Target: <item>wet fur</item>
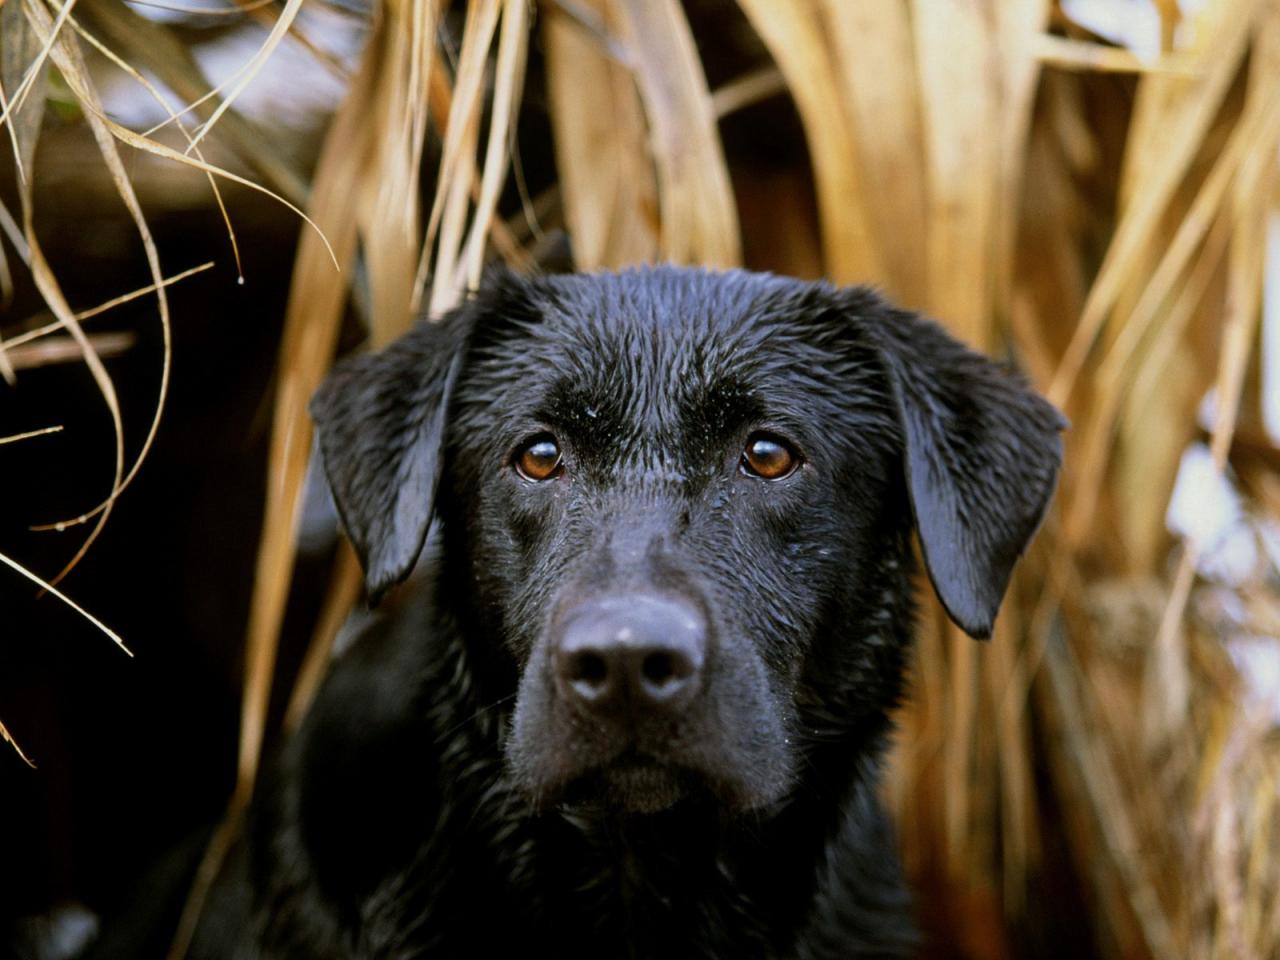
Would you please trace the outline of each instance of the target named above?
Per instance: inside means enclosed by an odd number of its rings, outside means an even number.
[[[930,322],[891,308],[872,293],[759,275],[664,268],[613,275],[493,279],[480,294],[437,324],[424,324],[384,352],[344,363],[313,405],[334,497],[376,597],[407,576],[427,544],[411,581],[388,596],[371,628],[337,661],[306,722],[258,793],[248,835],[202,924],[196,957],[909,957],[916,937],[890,830],[873,793],[913,634],[911,532],[918,527],[930,580],[953,618],[976,637],[988,634],[1014,562],[1036,529],[1055,485],[1062,418],[1015,376],[965,349]],[[699,599],[715,632],[716,671],[700,709],[670,735],[682,765],[649,796],[643,782],[618,794],[581,770],[611,763],[608,748],[561,710],[543,677],[546,635],[574,599],[636,576]],[[511,446],[542,425],[569,439],[571,481],[527,490],[510,482]],[[735,469],[743,435],[762,424],[795,441],[804,456],[803,478],[772,485],[748,481]]]

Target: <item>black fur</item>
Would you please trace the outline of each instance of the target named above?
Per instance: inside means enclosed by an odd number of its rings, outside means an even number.
[[[196,955],[259,957],[906,957],[913,951],[913,924],[889,829],[873,793],[912,634],[910,530],[918,527],[930,578],[951,616],[973,636],[988,636],[1013,565],[1043,516],[1060,462],[1062,417],[1016,378],[958,344],[931,322],[892,309],[872,293],[744,273],[664,268],[613,275],[498,279],[437,324],[423,324],[386,351],[342,364],[313,402],[329,482],[375,597],[409,574],[428,540],[416,576],[335,666],[306,723],[258,794],[247,844],[202,926]],[[677,597],[704,621],[708,654],[696,699],[676,716],[631,715],[627,725],[590,721],[558,692],[551,664],[564,621],[592,597],[636,591]],[[757,430],[790,442],[802,465],[787,478],[768,482],[739,468],[744,443]],[[551,433],[563,449],[563,472],[537,484],[512,468],[524,442]]]

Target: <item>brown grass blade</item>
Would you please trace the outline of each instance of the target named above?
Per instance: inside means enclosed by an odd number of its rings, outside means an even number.
[[[739,0],[739,4],[782,72],[799,110],[812,160],[820,214],[826,271],[834,281],[886,284],[890,279],[885,269],[877,235],[867,209],[867,180],[861,169],[858,145],[850,120],[843,107],[843,87],[823,34],[823,24],[807,4],[783,4],[773,0]]]
[[[1079,119],[1084,107],[1077,78],[1050,73],[1041,77],[1041,95],[1021,164],[1026,185],[1021,192],[1034,194],[1009,203],[1016,212],[1017,247],[1013,252],[1014,287],[1007,304],[1010,343],[1023,368],[1036,384],[1048,384],[1070,331],[1061,329],[1076,316],[1083,301],[1088,268],[1079,255],[1080,230],[1085,220],[1079,213],[1087,204],[1076,179],[1098,169],[1099,137]]]
[[[64,521],[64,526],[85,523],[96,515],[101,518],[75,555],[52,581],[56,584],[78,563],[100,532],[113,502],[135,477],[150,450],[159,426],[168,392],[172,350],[169,308],[157,249],[108,126],[101,118],[102,108],[75,38],[63,32],[51,47],[50,56],[79,102],[86,105],[84,113],[114,185],[138,231],[154,283],[163,337],[163,359],[156,407],[141,448],[127,474],[121,476],[122,438],[117,428],[118,459],[115,482],[109,497],[93,509],[69,521]],[[54,26],[43,9],[33,3],[28,5],[32,23],[38,33],[44,34]],[[74,317],[67,310],[63,321],[70,321],[72,335],[88,350],[93,350]],[[28,239],[34,255],[36,247],[30,221],[30,207],[28,203]],[[119,424],[118,410],[112,413]]]
[[[932,4],[917,0],[913,5],[930,205],[929,215],[930,309],[969,342],[982,346],[990,345],[991,292],[994,218],[1000,167],[999,143],[990,133],[1000,127],[1000,84],[982,5]]]
[[[11,269],[9,265],[7,253],[2,245],[0,245],[0,310],[7,310],[12,302],[14,289]],[[4,342],[0,337],[0,375],[8,379],[12,371],[6,371],[2,368],[5,362],[4,355]]]
[[[433,94],[429,81],[440,67],[435,51],[435,26],[444,6],[419,0],[412,4],[392,6],[387,10],[388,24],[374,38],[380,46],[378,87],[369,101],[379,127],[370,132],[371,167],[384,173],[366,183],[357,199],[356,209],[370,282],[372,341],[376,347],[389,342],[410,327],[421,296],[415,270],[420,252],[421,212],[418,201],[422,156]]]
[[[28,176],[43,116],[46,67],[42,60],[42,45],[23,14],[19,3],[0,7],[0,111],[0,125],[6,126],[14,154],[15,167],[20,187],[29,190]],[[9,96],[25,85],[37,91],[35,103],[24,112],[12,107]]]
[[[198,129],[187,150],[192,151],[213,129],[239,95],[258,74],[267,60],[288,32],[301,7],[302,0],[286,0],[281,12],[262,44],[250,59],[235,74],[229,89],[210,115]]]
[[[1230,216],[1220,214],[1182,284],[1165,309],[1160,322],[1138,354],[1124,390],[1119,392],[1123,406],[1112,443],[1116,453],[1110,495],[1114,498],[1127,568],[1136,572],[1154,569],[1167,542],[1166,511],[1182,452],[1197,430],[1192,414],[1203,396],[1205,376],[1189,333],[1194,319],[1201,325],[1219,314],[1224,260],[1232,227]],[[1101,410],[1095,417],[1112,416],[1114,412]],[[1093,435],[1085,435],[1086,445]]]
[[[204,6],[186,5],[179,3],[158,2],[158,0],[128,0],[132,5],[205,17],[240,17],[271,5],[277,0],[249,0],[243,3],[233,1],[229,7],[222,9]]]
[[[575,264],[582,270],[613,268],[653,261],[658,255],[658,207],[656,175],[647,150],[647,133],[639,96],[620,52],[612,56],[609,48],[619,46],[611,35],[604,41],[557,5],[547,9],[544,19],[548,90],[557,166]],[[597,2],[589,7],[600,18],[602,31],[607,7]]]
[[[166,954],[166,960],[184,960],[195,932],[203,905],[212,889],[227,854],[241,833],[243,806],[234,801],[214,829],[195,872],[173,940]]]
[[[93,114],[115,138],[131,146],[194,168],[222,179],[226,179],[268,196],[286,206],[314,230],[316,225],[294,203],[274,191],[224,169],[207,163],[200,159],[187,156],[151,139],[146,134],[139,134],[116,123],[95,107],[95,101],[81,100],[78,104],[84,112]],[[0,216],[0,225],[4,225],[6,217]],[[328,241],[322,235],[321,239],[328,249]],[[171,118],[176,119],[181,113],[171,113]],[[297,189],[298,194],[304,194],[305,190]],[[330,257],[337,263],[330,249]],[[155,89],[148,84],[149,89]]]
[[[1145,337],[1160,317],[1159,310],[1227,200],[1229,188],[1250,156],[1256,165],[1259,148],[1274,141],[1280,128],[1276,118],[1280,111],[1280,84],[1273,84],[1263,95],[1254,97],[1202,185],[1138,301],[1119,326],[1118,332],[1099,367],[1098,380],[1105,390],[1119,383]]]
[[[186,46],[165,26],[135,13],[124,4],[105,0],[86,0],[79,9],[85,23],[124,60],[136,67],[143,66],[188,104],[199,102],[211,93],[210,85]],[[218,124],[218,137],[277,193],[297,207],[305,203],[308,188],[305,179],[290,160],[273,149],[275,138],[257,128],[232,108],[225,111]],[[189,106],[172,113],[174,120],[193,108]],[[214,105],[210,104],[205,112],[213,111]]]
[[[528,214],[528,203],[514,150],[516,138],[515,123],[523,87],[528,41],[526,11],[518,10],[514,0],[501,0],[503,30],[498,43],[483,169],[477,169],[474,162],[484,105],[475,99],[459,100],[459,93],[473,86],[487,72],[488,50],[481,42],[491,43],[496,26],[483,13],[474,20],[474,45],[467,39],[472,35],[464,28],[463,53],[458,66],[456,91],[440,69],[433,69],[432,100],[439,115],[447,117],[446,142],[451,131],[461,138],[453,166],[446,170],[443,161],[438,172],[437,209],[440,218],[429,226],[419,262],[417,294],[424,293],[429,275],[431,280],[428,315],[436,316],[458,302],[465,290],[478,284],[489,246],[513,269],[536,270],[535,256],[521,247],[510,225],[496,216],[499,191],[513,165]]]
[[[437,179],[437,184],[420,258],[417,284],[424,291],[434,249],[434,267],[428,301],[430,315],[435,316],[453,304],[456,298],[452,283],[458,260],[474,177],[474,158],[483,99],[482,94],[488,55],[501,11],[502,0],[479,0],[468,7]]]
[[[37,429],[3,437],[0,437],[0,445],[16,442],[28,439],[60,432],[65,428],[60,425]]]
[[[1049,0],[1024,0],[1018,4],[998,3],[994,5],[997,26],[996,37],[999,60],[1000,117],[993,245],[993,305],[998,316],[1007,317],[1012,309],[1016,253],[1024,171],[1035,102],[1041,74],[1041,65],[1035,50],[1036,38],[1042,36],[1051,12]]]
[[[712,108],[717,118],[721,119],[737,111],[767,99],[787,92],[786,80],[776,66],[770,65],[750,71],[719,87],[711,93]]]
[[[29,263],[34,283],[52,313],[77,341],[84,356],[85,362],[102,394],[112,421],[114,437],[114,469],[111,489],[113,493],[120,489],[124,466],[123,427],[114,385],[92,343],[82,330],[70,309],[36,239],[31,218],[30,204],[26,204],[24,212],[24,224],[30,256]],[[98,515],[98,522],[72,559],[59,575],[64,575],[83,555],[101,530],[109,515],[113,501],[110,497]]]
[[[1227,198],[1229,188],[1248,155],[1256,155],[1261,145],[1274,144],[1280,133],[1280,83],[1275,83],[1252,101],[1200,189],[1131,312],[1119,327],[1118,332],[1097,373],[1098,413],[1091,417],[1086,431],[1078,474],[1082,481],[1074,490],[1068,506],[1066,534],[1076,544],[1088,535],[1097,506],[1097,499],[1106,473],[1104,466],[1132,361],[1150,327],[1161,315],[1160,310]]]
[[[478,197],[470,231],[463,248],[457,276],[454,281],[454,298],[460,298],[464,290],[479,286],[484,260],[486,242],[494,223],[500,191],[507,174],[516,113],[523,84],[528,40],[527,7],[525,0],[505,0],[495,70],[495,78],[485,156]]]
[[[209,164],[197,158],[189,157],[158,142],[142,136],[116,123],[103,115],[99,115],[108,129],[116,138],[129,145],[149,153],[178,162],[236,183],[263,194],[282,204],[302,219],[306,225],[316,232],[319,240],[324,245],[332,264],[336,265],[339,261],[325,234],[306,213],[283,196],[263,186],[215,165]]]
[[[30,252],[22,229],[6,206],[0,201],[0,229],[14,247],[24,264],[30,264]]]
[[[295,681],[284,719],[284,728],[289,731],[296,730],[301,723],[321,683],[326,675],[334,642],[341,628],[359,600],[363,583],[359,561],[349,543],[343,539],[339,545],[328,590],[309,645]]]
[[[848,106],[860,161],[868,184],[875,185],[865,193],[869,217],[882,244],[887,292],[906,305],[921,308],[928,303],[927,194],[915,47],[910,9],[902,2],[849,3],[842,0],[823,0],[818,4],[829,28],[844,101]]]
[[[196,157],[203,161],[203,155],[198,149],[194,149],[194,141],[187,127],[177,115],[157,88],[142,74],[80,25],[74,17],[68,21],[79,36],[141,86],[167,113],[185,140],[193,147]],[[243,270],[236,236],[216,178],[206,170],[205,176],[210,187],[227,232],[240,283],[244,282]]]
[[[96,617],[91,614],[52,584],[2,553],[0,553],[0,563],[8,567],[23,577],[40,587],[41,591],[52,595],[68,606],[96,627],[110,639],[126,654],[132,658],[133,655],[119,635]]]
[[[48,76],[41,43],[22,12],[20,4],[16,2],[0,6],[0,110],[5,115],[0,124],[6,126],[13,153],[21,205],[29,205],[32,186],[29,175],[45,109],[44,94]],[[16,91],[25,83],[39,92],[34,101],[25,110],[10,112],[9,91]],[[0,341],[0,376],[12,386],[16,379],[4,343]],[[0,261],[4,261],[3,274],[3,291],[6,302],[13,290],[6,258],[0,251]],[[24,242],[17,247],[24,260],[29,260]],[[5,209],[5,220],[11,219]]]
[[[368,130],[364,134],[370,152],[369,169],[378,172],[359,183],[353,206],[365,254],[363,262],[369,274],[371,329],[375,344],[384,344],[409,327],[413,315],[414,277],[419,240],[418,165],[426,129],[427,101],[426,87],[415,71],[423,70],[422,57],[429,57],[434,45],[431,34],[422,35],[417,25],[405,21],[405,15],[398,6],[389,6],[385,13],[386,23],[369,38],[375,48],[365,56],[382,64],[367,104],[371,112]],[[414,54],[423,46],[427,52]]]
[[[661,255],[669,262],[728,267],[741,263],[741,245],[736,209],[710,95],[687,20],[676,0],[618,0],[616,7],[620,37],[627,48],[646,113],[659,188]]]
[[[1231,202],[1235,226],[1228,257],[1226,311],[1217,378],[1214,385],[1216,400],[1210,449],[1216,469],[1224,472],[1238,416],[1244,377],[1258,326],[1267,221],[1277,181],[1277,151],[1280,147],[1280,18],[1269,17],[1262,39],[1256,46],[1250,100],[1261,105],[1257,112],[1271,120],[1250,147],[1235,184]],[[1181,558],[1173,590],[1156,637],[1153,653],[1158,689],[1150,698],[1149,735],[1164,740],[1174,735],[1183,721],[1189,685],[1182,623],[1200,545],[1189,541]]]
[[[983,692],[989,706],[998,756],[994,759],[999,779],[999,818],[988,818],[998,826],[1005,910],[1020,913],[1026,897],[1025,881],[1029,868],[1037,860],[1036,797],[1027,719],[1024,710],[1026,703],[1026,686],[1017,670],[1024,665],[1022,637],[1026,631],[1020,620],[1020,610],[1010,603],[1002,611],[982,674],[987,688]],[[990,791],[994,801],[996,792]]]
[[[156,284],[150,284],[104,302],[92,308],[74,313],[76,320],[82,321],[96,317],[114,308],[153,292],[157,289]],[[64,325],[56,321],[23,331],[5,342],[9,346],[19,346],[60,331]],[[210,261],[166,278],[163,283],[166,288],[183,280],[212,268],[215,262]]]
[[[1196,74],[1195,62],[1184,56],[1170,54],[1153,61],[1146,60],[1124,48],[1043,33],[1035,39],[1035,54],[1042,64],[1059,69],[1092,72],[1171,74],[1190,77]]]
[[[444,192],[438,244],[436,248],[428,309],[428,316],[437,317],[457,303],[460,292],[451,281],[457,271],[471,198],[476,186],[476,173],[473,158],[477,149],[481,115],[478,107],[465,113],[457,109],[456,104],[450,115],[449,131],[458,123],[460,151],[455,165],[447,173],[442,163],[439,174]],[[428,243],[423,246],[423,264],[429,263],[431,233],[428,229]],[[478,61],[477,69],[483,69],[483,61]]]
[[[33,90],[37,91],[37,99],[43,99],[44,87],[44,76],[53,44],[76,0],[71,0],[59,10],[59,14],[48,30],[39,34],[39,46],[33,58],[23,57],[19,62],[26,64],[22,76],[16,87],[7,79],[5,86],[10,99],[0,112],[0,125],[6,123],[23,108],[27,97]],[[11,25],[6,32],[17,41],[16,48],[20,50],[28,45],[23,29]],[[31,166],[27,157],[27,167]]]
[[[0,738],[7,742],[18,755],[21,760],[31,769],[36,769],[36,765],[32,761],[24,752],[20,746],[2,722],[0,722]]]
[[[79,344],[71,337],[50,337],[37,344],[14,348],[10,353],[10,358],[15,370],[23,370],[82,360]],[[135,339],[133,333],[91,334],[88,339],[99,356],[104,359],[120,355],[133,346]],[[28,528],[34,530],[57,530],[56,523]]]
[[[1088,687],[1081,683],[1081,665],[1073,658],[1069,643],[1051,640],[1046,647],[1045,672],[1047,695],[1044,700],[1064,741],[1060,760],[1072,770],[1072,779],[1088,802],[1094,825],[1105,842],[1100,851],[1114,866],[1125,883],[1119,890],[1129,901],[1150,955],[1161,958],[1183,956],[1170,917],[1146,872],[1137,830],[1133,822],[1120,777],[1105,745],[1082,719],[1093,716],[1095,712],[1087,700]]]
[[[1090,292],[1072,340],[1048,391],[1049,398],[1060,406],[1064,405],[1087,357],[1138,258],[1150,247],[1161,215],[1186,171],[1220,104],[1230,82],[1237,73],[1255,17],[1258,0],[1223,0],[1210,8],[1216,18],[1195,58],[1200,74],[1193,79],[1145,75],[1141,85],[1164,84],[1169,95],[1160,109],[1149,107],[1133,119],[1131,155],[1151,136],[1158,147],[1145,152],[1142,161],[1130,159],[1130,169],[1140,172],[1141,186],[1125,209]],[[1140,99],[1140,105],[1155,98]],[[1140,174],[1126,178],[1132,182]]]

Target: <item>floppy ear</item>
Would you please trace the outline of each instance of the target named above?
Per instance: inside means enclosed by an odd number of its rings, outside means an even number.
[[[1015,563],[1038,528],[1053,493],[1062,456],[1061,432],[1068,424],[1059,411],[1029,388],[1022,377],[965,348],[933,322],[908,312],[890,309],[870,296],[854,310],[861,313],[885,365],[903,437],[903,460],[911,503],[929,577],[950,618],[976,639],[988,637]]]
[[[376,602],[387,588],[407,578],[425,542],[440,474],[447,406],[459,370],[470,312],[466,306],[437,323],[424,322],[381,352],[349,359],[339,364],[313,397],[310,409],[316,425],[323,464],[341,520],[364,568],[369,601]]]

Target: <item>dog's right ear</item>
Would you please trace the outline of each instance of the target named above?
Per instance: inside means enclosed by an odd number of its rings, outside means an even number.
[[[440,474],[447,409],[475,309],[467,305],[437,322],[420,322],[413,330],[380,352],[341,361],[312,399],[310,409],[316,425],[323,464],[342,523],[363,565],[370,602],[375,604],[385,590],[409,576],[427,536]]]

